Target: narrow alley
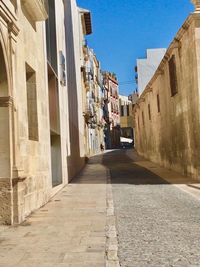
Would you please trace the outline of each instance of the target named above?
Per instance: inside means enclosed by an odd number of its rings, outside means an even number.
[[[105,1],[79,0],[0,0],[0,267],[200,267],[200,133],[200,0],[170,1],[129,1],[109,0]]]
[[[200,193],[198,184],[176,173],[160,167],[137,156],[135,150],[113,150],[91,158],[85,168],[72,182],[63,189],[46,205],[31,215],[27,220],[20,225],[14,226],[0,226],[0,267],[74,267],[101,267],[105,266],[110,267],[119,266],[126,267],[187,266],[200,266],[199,246],[200,242],[200,230],[198,225],[200,218]]]

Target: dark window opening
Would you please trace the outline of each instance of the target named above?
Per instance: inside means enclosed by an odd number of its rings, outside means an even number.
[[[171,96],[173,96],[177,94],[178,92],[177,79],[177,75],[176,64],[175,55],[171,55],[173,56],[171,57],[168,63],[169,67],[169,72],[170,82],[171,92]]]
[[[158,93],[157,95],[157,105],[158,113],[160,113],[160,98]]]
[[[127,105],[127,116],[131,115],[130,114],[129,109],[129,105]]]
[[[151,120],[151,111],[150,104],[148,104],[148,110],[149,120]]]
[[[144,113],[142,111],[142,117],[143,127],[144,125]]]
[[[47,56],[48,62],[53,70],[57,75],[57,50],[56,31],[56,27],[55,8],[55,2],[56,1],[52,0],[45,1],[45,6],[48,13],[48,18],[46,21],[46,36],[47,52]]]
[[[124,106],[121,106],[121,115],[123,118],[124,114]]]
[[[110,93],[111,97],[113,95],[113,91],[111,86],[110,88]]]
[[[36,80],[36,74],[34,70],[27,64],[26,65],[26,78],[27,98],[27,104],[28,124],[28,130],[29,140],[38,141],[39,137],[38,136],[38,122],[37,103],[37,99]]]

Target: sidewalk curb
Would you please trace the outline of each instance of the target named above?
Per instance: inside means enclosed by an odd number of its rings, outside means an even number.
[[[120,267],[120,265],[118,255],[118,242],[116,224],[116,220],[114,211],[114,207],[112,190],[111,179],[109,170],[107,170],[107,204],[106,233],[106,267]]]

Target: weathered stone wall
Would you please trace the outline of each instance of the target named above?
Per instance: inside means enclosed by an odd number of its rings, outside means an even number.
[[[9,178],[5,179],[1,178],[0,181],[0,224],[9,224],[11,223],[12,207],[11,205],[12,201],[12,188],[11,181]]]
[[[167,51],[164,58],[155,74],[138,101],[135,110],[136,134],[136,148],[139,153],[145,157],[165,167],[173,169],[186,175],[192,176],[197,179],[200,179],[200,131],[199,133],[200,125],[200,63],[200,14],[192,14],[186,21]],[[177,83],[178,93],[172,96],[171,91],[169,69],[169,61],[173,54],[175,56],[176,64]]]
[[[53,168],[51,161],[56,161],[56,159],[51,157],[52,152],[51,147],[50,135],[49,106],[49,99],[47,71],[46,43],[45,28],[45,22],[41,22],[33,23],[28,16],[20,6],[18,8],[19,21],[22,29],[20,33],[17,45],[16,62],[16,85],[15,89],[16,99],[18,142],[17,167],[22,178],[15,186],[14,190],[17,191],[14,203],[18,203],[15,219],[17,223],[21,221],[34,210],[45,204],[50,198],[68,182],[67,157],[68,127],[68,94],[66,85],[61,84],[61,61],[60,50],[66,60],[65,45],[64,10],[63,0],[57,0],[55,7],[55,15],[57,46],[57,66],[58,72],[57,76],[58,80],[58,97],[60,140],[59,162],[61,169],[58,174],[59,182],[57,186],[53,184]],[[36,73],[37,115],[38,113],[38,140],[30,140],[28,135],[27,92],[25,63],[29,65]]]
[[[81,71],[82,45],[81,21],[79,11],[74,0],[66,1],[65,11],[63,0],[56,0],[55,11],[56,36],[57,56],[57,65],[58,73],[53,73],[57,82],[55,90],[57,92],[58,116],[59,129],[57,135],[59,149],[55,144],[50,124],[48,73],[53,72],[47,64],[45,21],[46,17],[43,3],[38,0],[16,1],[14,7],[11,1],[0,2],[0,78],[0,124],[5,127],[0,127],[0,223],[19,223],[34,210],[43,205],[68,182],[68,172],[71,179],[84,165],[85,161],[84,138],[84,123],[82,101]],[[63,62],[64,58],[68,65],[67,71],[69,80],[68,84],[61,82],[63,72]],[[59,155],[59,168],[53,168],[57,165],[57,154],[54,153],[54,148]],[[68,53],[66,56],[66,40],[68,44],[67,48]],[[4,17],[4,7],[6,12]]]
[[[35,22],[26,12],[21,1],[17,1],[15,8],[10,1],[5,1],[0,3],[1,14],[0,19],[0,45],[1,75],[2,73],[2,66],[5,65],[3,74],[0,78],[0,120],[1,124],[0,131],[0,223],[12,224],[23,221],[27,215],[47,202],[51,195],[52,186],[51,181],[50,154],[50,139],[49,116],[46,57],[44,22]],[[27,90],[26,75],[26,66],[29,65],[35,73],[36,79],[35,85],[36,90],[38,125],[38,136],[37,140],[30,140],[28,122]]]
[[[17,144],[16,159],[16,166],[18,170],[18,176],[24,178],[15,183],[15,196],[14,200],[15,208],[15,223],[20,222],[34,210],[45,204],[48,200],[50,196],[51,184],[50,144],[49,112],[48,99],[47,73],[46,64],[45,29],[45,22],[34,22],[28,15],[20,2],[18,4],[18,11],[17,13],[20,30],[16,46],[14,73],[15,86],[13,91],[16,111],[16,140]],[[26,64],[32,68],[35,73],[36,79],[36,95],[37,109],[38,131],[38,140],[32,140],[29,138],[28,125],[27,93],[26,72]]]
[[[14,104],[12,94],[12,56],[15,51],[15,39],[18,34],[19,30],[17,24],[17,19],[15,13],[14,7],[10,1],[1,1],[0,4],[0,69],[0,224],[13,224],[13,195],[12,180],[13,150],[13,121],[12,122]]]

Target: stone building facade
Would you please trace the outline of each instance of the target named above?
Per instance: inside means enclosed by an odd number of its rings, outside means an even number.
[[[121,133],[121,137],[125,138],[134,139],[134,124],[133,109],[133,105],[131,99],[130,101],[128,96],[125,96],[119,95],[120,113],[120,123]]]
[[[33,211],[43,205],[78,173],[84,165],[86,156],[84,140],[83,92],[81,68],[83,59],[82,42],[84,35],[91,31],[90,13],[77,7],[75,0],[48,0],[44,1],[38,0],[28,0],[24,1],[16,0],[5,0],[0,2],[0,130],[0,224],[7,224],[20,223]]]
[[[135,108],[136,136],[136,148],[139,153],[154,162],[158,163],[163,166],[193,177],[198,180],[200,179],[200,135],[199,131],[200,127],[200,37],[200,14],[197,8],[194,13],[189,16],[177,34],[167,51],[155,74],[140,97]],[[193,1],[199,8],[199,1]]]
[[[1,124],[0,131],[0,223],[4,223],[11,224],[20,222],[33,210],[44,204],[49,198],[51,183],[50,153],[49,114],[46,68],[46,61],[44,36],[45,28],[44,21],[48,18],[42,1],[27,1],[23,3],[22,1],[7,1],[0,2],[0,100],[0,120]]]
[[[85,55],[85,62],[82,68],[83,80],[85,87],[85,95],[83,99],[85,106],[84,114],[85,122],[85,144],[87,149],[86,153],[88,157],[100,152],[100,147],[101,143],[104,147],[104,131],[103,108],[103,78],[102,78],[100,62],[98,61],[96,56],[93,51],[94,50],[85,45],[84,49]]]
[[[136,77],[136,81],[138,85],[138,93],[141,95],[146,86],[153,76],[160,63],[163,58],[164,54],[165,54],[166,50],[165,48],[157,48],[155,49],[147,49],[146,54],[146,58],[138,59],[137,58]]]
[[[104,95],[104,119],[106,123],[105,128],[105,144],[107,149],[115,148],[119,148],[120,146],[120,120],[119,99],[119,87],[117,79],[117,77],[113,74],[109,72],[105,72],[103,73]]]

